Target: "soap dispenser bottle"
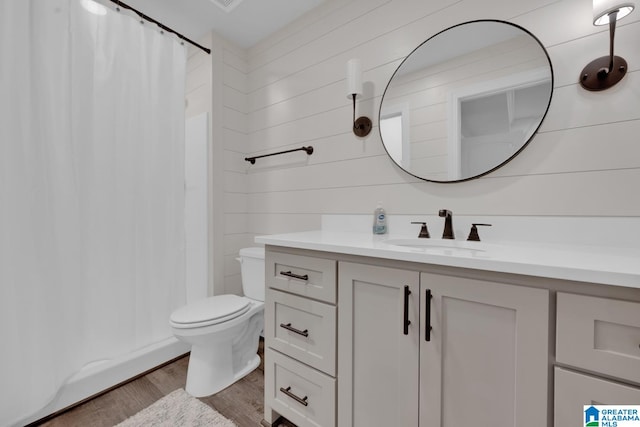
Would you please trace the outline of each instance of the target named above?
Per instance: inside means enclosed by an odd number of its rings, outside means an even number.
[[[378,204],[374,212],[373,225],[373,234],[385,234],[387,231],[387,222],[386,213],[382,206],[382,202],[378,202]]]

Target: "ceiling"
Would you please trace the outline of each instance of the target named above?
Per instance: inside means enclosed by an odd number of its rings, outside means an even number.
[[[305,13],[321,4],[325,0],[123,0],[122,2],[195,41],[212,30],[218,34],[244,48],[252,46]],[[227,10],[222,9],[224,5],[228,5]]]

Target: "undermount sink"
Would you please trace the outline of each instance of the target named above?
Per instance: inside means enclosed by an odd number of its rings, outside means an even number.
[[[389,245],[404,247],[422,249],[445,249],[469,251],[479,252],[483,252],[486,250],[481,242],[465,241],[461,241],[441,239],[417,238],[401,238],[397,239],[388,239],[382,242]]]

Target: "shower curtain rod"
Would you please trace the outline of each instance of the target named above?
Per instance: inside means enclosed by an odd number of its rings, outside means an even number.
[[[130,6],[118,0],[109,0],[113,3],[121,7],[132,11],[138,15],[141,18],[147,21],[154,23],[163,30],[173,33],[181,39],[195,46],[209,54],[211,53],[211,50],[193,41],[172,29],[168,27],[156,20],[150,17]]]

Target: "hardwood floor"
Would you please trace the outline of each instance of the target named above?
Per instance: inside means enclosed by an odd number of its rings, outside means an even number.
[[[60,427],[88,426],[93,427],[111,427],[142,410],[164,396],[177,389],[185,386],[188,361],[188,355],[149,373],[66,411],[52,418],[32,424],[33,426]],[[236,383],[215,395],[199,399],[232,420],[240,427],[259,426],[263,416],[264,390],[264,366],[263,361],[258,368]],[[263,360],[263,340],[260,341],[259,355]],[[296,427],[285,420],[279,426],[286,427]]]

